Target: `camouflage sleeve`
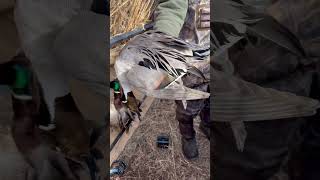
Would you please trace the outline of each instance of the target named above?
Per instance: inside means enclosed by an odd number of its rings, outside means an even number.
[[[178,37],[182,27],[183,26],[187,11],[188,7],[188,0],[160,0],[155,12],[156,17],[155,18],[155,29],[163,32],[173,36]]]

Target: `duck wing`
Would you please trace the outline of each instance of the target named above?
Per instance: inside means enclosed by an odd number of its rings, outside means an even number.
[[[174,79],[170,76],[164,71],[162,70],[148,69],[142,66],[137,65],[133,67],[130,70],[127,75],[128,82],[130,82],[130,86],[135,89],[143,93],[148,96],[162,99],[181,100],[186,100],[205,99],[210,97],[210,93],[200,91],[189,88],[183,85],[180,80],[182,76]]]
[[[191,73],[201,78],[204,78],[204,76],[193,64],[197,61],[203,60],[210,55],[210,47],[204,48],[196,45],[190,44],[178,38],[173,37],[164,33],[159,32],[155,31],[149,31],[136,37],[129,43],[122,53],[130,54],[126,51],[131,51],[136,60],[138,64],[146,67],[150,69],[154,69],[158,70],[161,69],[167,72],[171,76],[177,78],[186,73]]]
[[[211,80],[213,80],[212,100],[212,109],[215,121],[252,121],[267,120],[288,118],[308,116],[314,115],[320,106],[319,101],[309,98],[295,95],[291,93],[279,91],[268,88],[264,88],[249,82],[244,81],[233,76],[214,69],[213,68]]]

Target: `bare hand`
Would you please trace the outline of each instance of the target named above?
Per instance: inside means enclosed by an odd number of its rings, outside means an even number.
[[[199,19],[198,28],[201,29],[205,29],[210,28],[210,7],[202,7],[204,8],[200,8],[199,11],[199,17],[200,15]]]

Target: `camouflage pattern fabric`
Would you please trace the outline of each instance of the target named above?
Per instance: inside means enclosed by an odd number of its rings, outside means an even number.
[[[210,121],[210,103],[209,99],[203,99],[197,100],[187,101],[187,105],[186,110],[181,101],[176,101],[177,108],[176,109],[176,118],[179,122],[179,128],[182,136],[186,138],[191,138],[195,136],[195,132],[193,126],[193,119],[199,114],[202,122],[205,126],[210,127],[211,122]],[[188,42],[203,45],[210,44],[210,30],[199,31],[196,25],[197,18],[196,13],[198,5],[206,3],[210,8],[209,1],[190,0],[186,18],[185,22],[182,29],[180,33],[180,37]],[[210,92],[209,83],[205,83],[199,78],[191,74],[189,74],[182,78],[184,85],[190,88],[200,90],[206,92]],[[208,79],[210,79],[210,65],[207,63],[202,63],[197,67],[204,75]]]

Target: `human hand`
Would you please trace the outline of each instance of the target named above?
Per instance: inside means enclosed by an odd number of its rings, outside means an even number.
[[[198,14],[199,12],[199,16],[198,27],[200,29],[205,29],[210,28],[210,7],[204,6],[203,7],[199,7]]]

